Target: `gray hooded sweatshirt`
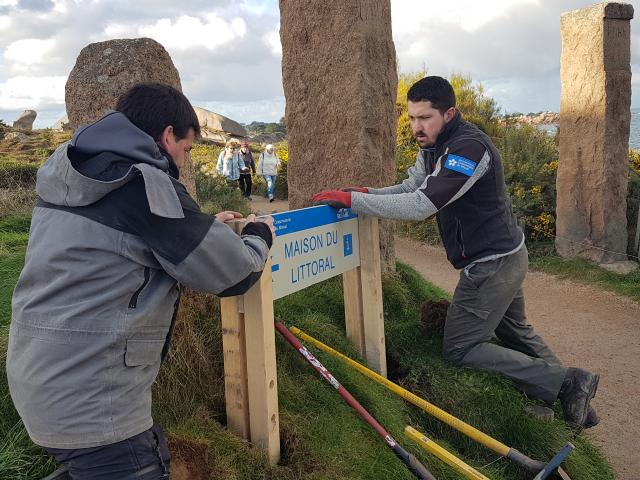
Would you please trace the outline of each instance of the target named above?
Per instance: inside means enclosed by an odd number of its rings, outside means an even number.
[[[203,214],[177,178],[177,168],[149,136],[118,112],[111,112],[96,122],[78,131],[70,142],[59,147],[38,172],[36,189],[39,199],[33,214],[25,264],[14,293],[7,360],[8,382],[12,399],[33,441],[41,446],[72,449],[100,446],[123,440],[151,428],[151,388],[167,348],[179,300],[180,285],[224,296],[244,293],[259,277],[271,247],[271,233],[264,223],[249,223],[240,238],[212,216]]]

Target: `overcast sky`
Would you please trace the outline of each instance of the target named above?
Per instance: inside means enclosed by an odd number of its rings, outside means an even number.
[[[40,0],[0,0],[0,118],[11,123],[25,108],[38,110],[37,128],[50,126],[64,114],[64,85],[80,51],[88,43],[116,38],[150,37],[162,43],[170,54],[180,74],[184,92],[193,103],[245,123],[255,120],[276,121],[284,114],[284,96],[281,81],[281,48],[279,40],[278,0]],[[428,73],[447,76],[454,72],[468,74],[482,85],[506,112],[559,110],[560,13],[596,3],[585,0],[391,0],[394,39],[401,72],[417,72],[426,66]],[[633,19],[631,48],[633,79],[633,107],[640,107],[640,20]],[[640,0],[633,0],[636,17],[640,16]]]

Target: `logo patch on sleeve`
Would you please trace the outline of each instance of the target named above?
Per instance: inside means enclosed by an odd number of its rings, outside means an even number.
[[[461,156],[450,154],[448,154],[447,159],[445,163],[445,168],[454,171],[461,173],[467,176],[471,176],[477,167],[477,163],[471,160]]]

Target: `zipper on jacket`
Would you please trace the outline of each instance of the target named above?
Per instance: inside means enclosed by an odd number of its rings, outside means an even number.
[[[137,303],[139,295],[148,283],[150,278],[150,268],[145,266],[144,271],[144,278],[143,282],[139,288],[135,291],[131,298],[129,303],[128,308],[133,309],[137,307]]]
[[[456,231],[456,235],[459,246],[461,253],[462,258],[466,258],[464,244],[462,228],[460,221],[456,217],[457,226]]]
[[[434,170],[435,156],[435,148],[431,147],[421,149],[423,153],[423,158],[425,161],[425,165],[427,174],[432,174]]]

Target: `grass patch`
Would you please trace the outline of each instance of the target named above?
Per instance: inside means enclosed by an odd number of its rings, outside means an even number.
[[[12,293],[23,265],[24,261],[24,254],[26,247],[30,222],[30,215],[23,215],[14,217],[0,218],[0,326],[9,325],[11,314],[11,301]]]
[[[228,432],[225,427],[224,388],[219,301],[213,295],[186,293],[175,331],[173,344],[154,389],[154,419],[165,427],[172,442],[182,439],[206,447],[206,468],[213,478],[228,480],[280,479],[284,480],[371,479],[408,480],[414,478],[378,437],[283,339],[276,337],[282,456],[282,463],[272,467],[264,454]],[[548,459],[567,441],[573,441],[578,447],[566,463],[566,469],[573,478],[614,479],[611,470],[599,452],[582,437],[574,438],[561,420],[546,423],[527,418],[523,407],[532,402],[514,389],[510,382],[497,375],[450,367],[440,359],[440,338],[427,338],[420,333],[420,305],[424,300],[447,297],[443,291],[427,283],[411,268],[399,263],[397,273],[384,279],[385,313],[388,357],[402,385],[510,445],[533,457]],[[461,479],[449,468],[426,454],[403,435],[404,425],[411,424],[494,480],[514,480],[531,476],[403,401],[385,389],[322,352],[314,351],[318,358],[399,442],[422,460],[438,479]],[[290,326],[294,325],[362,362],[344,335],[343,293],[341,279],[335,278],[277,301],[275,305],[276,316]],[[51,460],[28,439],[8,395],[4,367],[9,309],[1,311],[0,344],[0,478],[40,479],[55,468]],[[20,217],[4,221],[0,230],[7,252],[0,255],[0,267],[17,273],[21,267],[29,218]],[[0,291],[0,301],[9,306],[15,276]]]
[[[586,259],[580,258],[566,259],[556,255],[545,255],[543,256],[532,256],[530,260],[530,266],[534,269],[566,279],[582,283],[595,285],[631,298],[640,302],[640,270],[624,275],[611,272],[594,264]]]
[[[156,416],[171,433],[203,441],[209,445],[210,466],[221,478],[328,479],[413,478],[374,433],[298,355],[289,345],[277,336],[278,379],[283,457],[282,465],[270,468],[263,457],[224,430],[223,377],[218,300],[209,296],[194,295],[185,307],[178,330],[173,350],[156,389]],[[599,452],[583,438],[574,438],[561,420],[545,423],[531,419],[524,414],[525,406],[533,402],[515,390],[509,381],[497,375],[450,367],[440,359],[440,339],[420,336],[419,309],[423,300],[447,297],[443,291],[427,283],[412,269],[400,263],[397,273],[384,281],[387,348],[390,359],[402,373],[399,383],[508,444],[534,457],[548,459],[569,440],[578,446],[566,464],[567,471],[576,478],[613,479],[613,473]],[[409,450],[418,456],[439,479],[461,478],[448,468],[424,453],[403,436],[404,425],[410,424],[427,434],[493,479],[529,478],[529,474],[402,401],[386,390],[322,352],[316,351],[318,358],[381,423]],[[352,357],[359,359],[345,336],[341,281],[333,279],[277,301],[275,307],[276,316],[288,325],[295,325]]]
[[[55,463],[42,449],[32,443],[14,407],[8,391],[5,367],[5,363],[8,333],[8,326],[0,326],[0,457],[0,479],[40,479],[55,470]],[[4,303],[6,293],[3,289],[0,293],[0,298]],[[2,311],[2,320],[5,321],[4,313]]]

